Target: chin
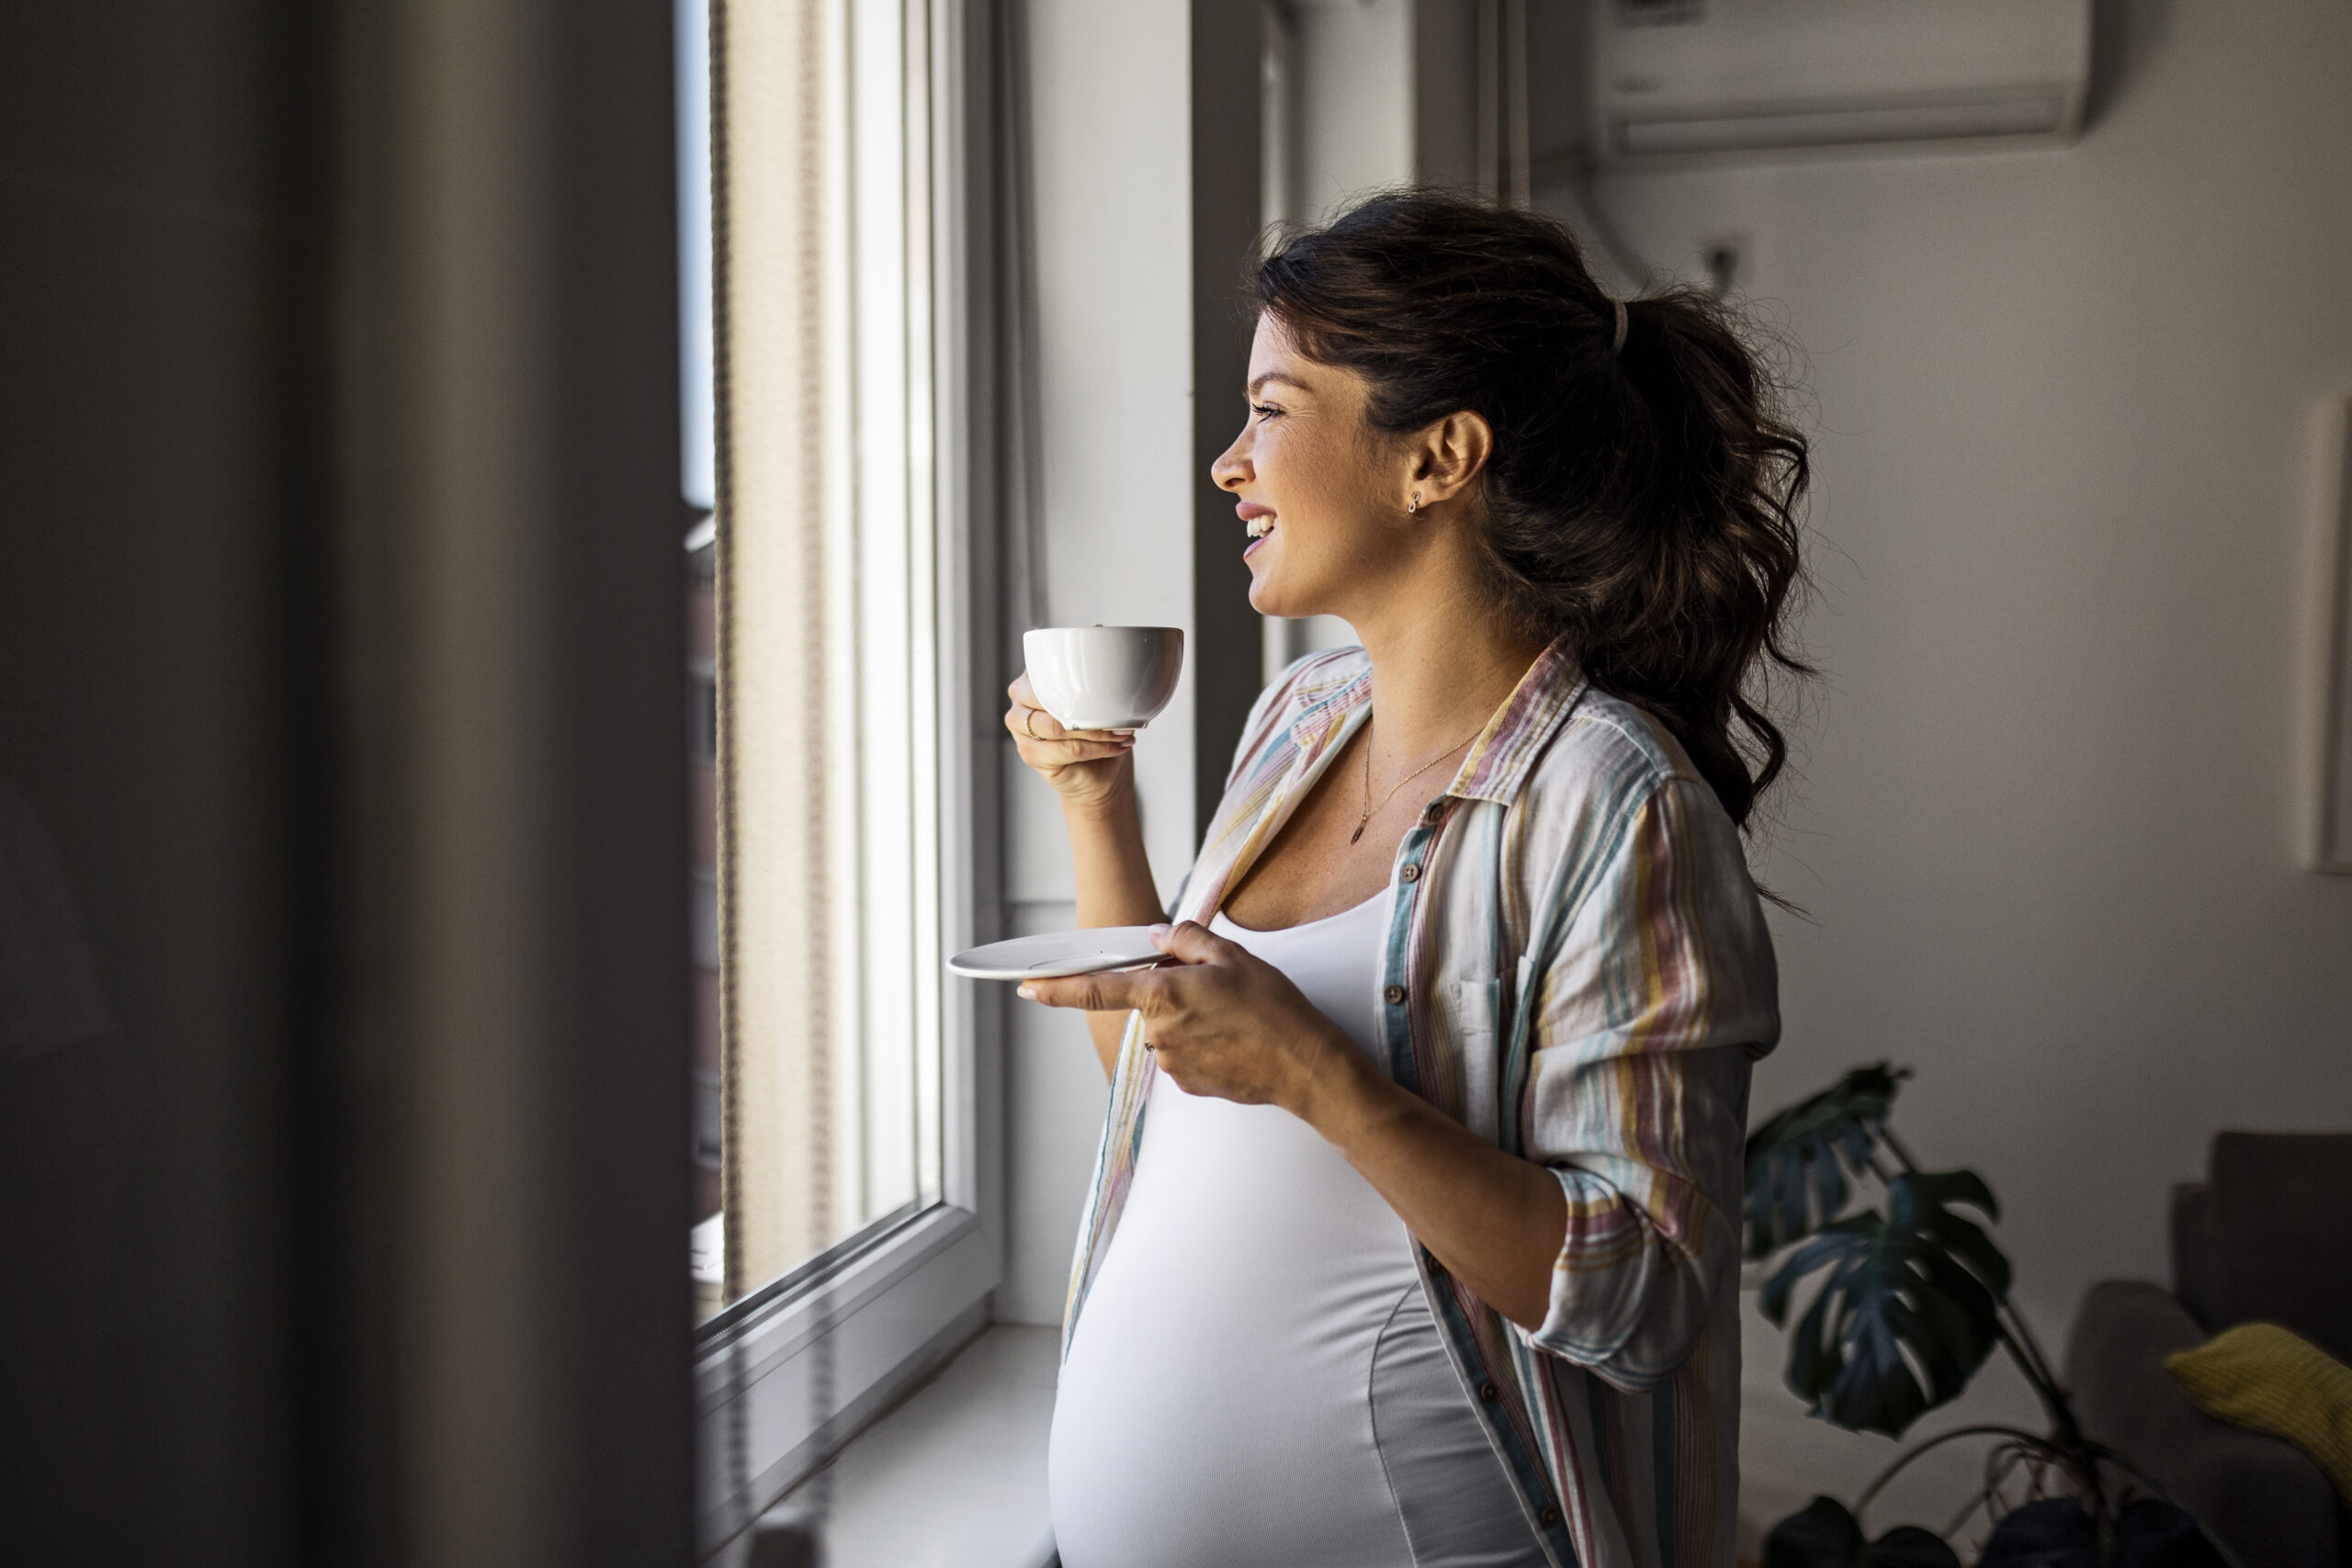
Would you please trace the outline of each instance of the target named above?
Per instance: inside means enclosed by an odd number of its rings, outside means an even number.
[[[1324,606],[1317,597],[1286,591],[1271,572],[1255,578],[1249,593],[1249,600],[1253,609],[1262,615],[1288,618],[1304,618],[1321,613]]]
[[[1247,597],[1252,609],[1262,615],[1278,615],[1285,613],[1275,607],[1280,596],[1272,584],[1272,572],[1270,567],[1251,561],[1245,563],[1251,573],[1251,580]]]
[[[1253,582],[1248,598],[1252,608],[1261,615],[1289,618],[1300,617],[1313,612],[1296,608],[1278,589],[1271,588],[1262,578]]]
[[[1253,576],[1248,598],[1253,609],[1262,615],[1288,618],[1303,618],[1325,612],[1328,607],[1328,595],[1317,591],[1312,581],[1302,582],[1299,570],[1286,570],[1277,545],[1246,562]]]

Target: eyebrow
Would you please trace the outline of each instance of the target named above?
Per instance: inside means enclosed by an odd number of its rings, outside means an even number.
[[[1301,391],[1312,393],[1313,389],[1305,384],[1279,372],[1269,372],[1250,381],[1247,388],[1248,394],[1253,398],[1259,395],[1269,383],[1280,382]]]

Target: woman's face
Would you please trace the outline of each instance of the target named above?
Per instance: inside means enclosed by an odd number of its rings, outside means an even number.
[[[1250,603],[1260,613],[1287,616],[1330,614],[1351,617],[1408,562],[1413,517],[1405,513],[1408,457],[1365,425],[1366,382],[1357,373],[1317,363],[1298,353],[1274,317],[1261,313],[1256,328],[1249,370],[1250,418],[1238,436],[1212,467],[1213,479],[1237,497],[1237,513],[1250,533],[1243,554],[1252,574]]]

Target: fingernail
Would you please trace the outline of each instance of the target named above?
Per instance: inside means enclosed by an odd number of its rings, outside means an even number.
[[[1023,999],[1035,1000],[1035,994],[1033,988],[1030,985],[1024,983],[1018,987],[1016,995]]]
[[[1154,941],[1166,937],[1171,933],[1173,928],[1166,923],[1155,923],[1148,928],[1148,934]]]

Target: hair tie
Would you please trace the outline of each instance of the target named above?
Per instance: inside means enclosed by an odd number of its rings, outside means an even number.
[[[1614,330],[1611,347],[1612,355],[1620,354],[1626,341],[1629,323],[1629,317],[1626,303],[1622,299],[1612,299],[1614,313]]]

